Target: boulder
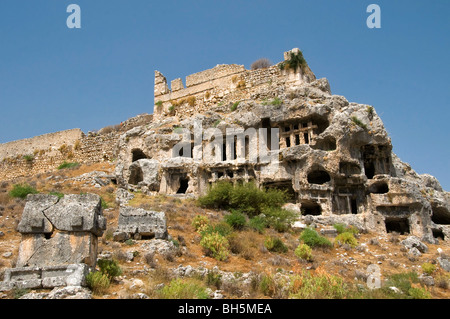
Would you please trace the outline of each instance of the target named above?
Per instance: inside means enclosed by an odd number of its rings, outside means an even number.
[[[157,239],[163,239],[167,238],[167,224],[166,217],[164,212],[148,211],[141,208],[137,208],[126,206],[121,206],[119,213],[118,227],[113,236],[118,239],[124,239],[128,236],[137,239],[144,237],[145,238],[149,238],[153,237]]]
[[[426,253],[428,250],[428,246],[422,242],[421,242],[419,238],[415,236],[408,236],[405,240],[401,241],[401,244],[406,248],[410,250],[413,248],[417,248],[417,250],[421,253]]]
[[[438,257],[437,260],[441,268],[448,272],[450,272],[450,260],[442,257]]]

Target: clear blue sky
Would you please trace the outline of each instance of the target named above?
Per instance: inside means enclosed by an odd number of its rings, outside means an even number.
[[[243,64],[248,68],[253,61],[265,56],[275,63],[282,60],[284,51],[298,46],[302,51],[317,78],[326,77],[330,81],[332,93],[345,96],[349,101],[373,105],[384,122],[393,142],[395,153],[419,173],[428,173],[437,177],[445,189],[450,190],[449,149],[450,53],[450,1],[361,0],[225,1],[74,0],[1,0],[0,5],[0,143],[77,127],[87,132],[120,122],[138,114],[153,112],[153,92],[154,70],[160,70],[169,81],[222,64]],[[366,25],[366,7],[374,2],[381,7],[382,29],[369,29]],[[67,7],[71,2],[81,6],[82,29],[70,29],[66,27]]]

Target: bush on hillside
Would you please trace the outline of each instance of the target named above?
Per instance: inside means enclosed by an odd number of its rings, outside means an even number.
[[[38,192],[36,189],[28,184],[16,184],[12,187],[14,188],[9,192],[9,196],[15,198],[25,199],[26,198],[28,194],[37,194]]]
[[[265,239],[264,245],[269,251],[274,252],[284,253],[288,251],[288,249],[286,245],[277,237],[272,236]]]
[[[323,248],[330,248],[332,247],[332,243],[326,238],[320,235],[314,230],[310,228],[306,228],[301,232],[299,240],[301,241],[305,244],[312,248],[318,247]]]
[[[225,222],[229,225],[234,229],[237,230],[241,230],[246,226],[247,220],[246,222],[246,217],[244,214],[237,210],[233,210],[230,212],[232,213],[225,216]]]
[[[214,232],[212,233],[206,234],[201,238],[200,244],[205,250],[206,254],[220,261],[223,261],[227,259],[229,254],[229,244],[227,239],[223,236],[218,233]]]

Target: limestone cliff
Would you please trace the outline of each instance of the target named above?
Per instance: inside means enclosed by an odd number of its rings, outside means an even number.
[[[343,220],[364,230],[409,233],[430,242],[436,237],[448,239],[450,235],[450,196],[433,176],[416,174],[408,164],[403,163],[392,151],[392,142],[373,106],[348,102],[345,97],[332,94],[327,79],[316,79],[299,50],[295,49],[285,53],[285,61],[264,69],[248,70],[240,66],[221,65],[188,77],[185,89],[181,79],[173,80],[171,91],[163,75],[157,71],[155,77],[155,113],[152,122],[131,129],[120,136],[115,152],[117,156],[116,177],[121,187],[133,190],[139,189],[146,193],[180,194],[186,196],[197,196],[204,193],[211,184],[219,180],[242,181],[254,181],[259,187],[274,187],[286,190],[291,196],[292,203],[306,216],[322,223]]]

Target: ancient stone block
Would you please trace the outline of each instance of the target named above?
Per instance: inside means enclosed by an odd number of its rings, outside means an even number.
[[[85,277],[89,269],[95,267],[97,256],[98,236],[101,236],[106,227],[106,219],[102,216],[101,198],[96,194],[73,195],[66,195],[60,199],[56,196],[38,194],[40,195],[29,195],[18,228],[22,235],[16,268],[6,270],[4,282],[0,289],[25,288],[29,289],[40,288],[50,288],[71,285],[85,285]]]
[[[167,238],[167,225],[165,213],[153,211],[148,211],[141,208],[127,207],[121,207],[120,210],[118,223],[118,227],[114,235],[116,240],[124,239],[130,236],[136,238],[152,238],[163,239]]]

